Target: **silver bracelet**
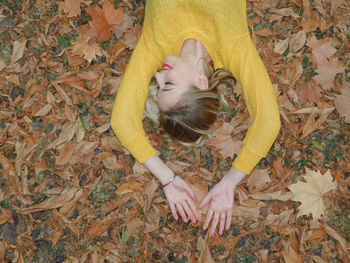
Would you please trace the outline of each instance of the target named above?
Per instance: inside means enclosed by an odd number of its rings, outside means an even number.
[[[162,186],[163,188],[170,184],[173,180],[174,182],[174,180],[176,176],[175,174],[170,180],[170,181]]]

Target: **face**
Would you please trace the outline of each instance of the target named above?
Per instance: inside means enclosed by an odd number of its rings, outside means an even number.
[[[169,109],[176,105],[179,100],[184,92],[188,91],[191,86],[196,86],[202,89],[201,82],[201,78],[206,77],[199,73],[195,66],[194,66],[186,60],[180,57],[176,56],[167,56],[164,60],[164,64],[161,70],[154,75],[157,81],[159,86],[158,97],[158,101],[160,109],[164,111]]]

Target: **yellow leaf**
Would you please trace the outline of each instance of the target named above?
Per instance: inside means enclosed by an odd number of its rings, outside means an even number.
[[[323,215],[326,208],[323,202],[322,197],[323,195],[331,190],[336,189],[338,183],[333,182],[333,178],[329,170],[323,175],[319,172],[315,172],[307,168],[305,177],[306,183],[300,181],[287,187],[294,194],[293,201],[297,201],[302,203],[299,207],[299,211],[297,217],[304,215],[308,215],[311,213],[314,221],[318,220]]]

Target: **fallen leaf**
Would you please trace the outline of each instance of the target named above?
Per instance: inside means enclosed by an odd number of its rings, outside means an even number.
[[[34,116],[45,116],[49,113],[53,106],[50,104],[46,104],[45,106],[40,109],[40,110],[36,112]]]
[[[141,34],[142,28],[138,23],[133,29],[128,31],[124,34],[123,43],[131,50],[133,50],[135,47]]]
[[[7,65],[4,61],[0,60],[0,71],[2,71],[5,67],[6,69]]]
[[[271,181],[268,170],[266,169],[255,169],[249,176],[247,181],[247,185],[250,193],[251,192],[254,190],[259,191],[265,188],[267,186],[265,185],[271,182]]]
[[[109,0],[105,0],[103,4],[103,9],[97,6],[87,8],[86,11],[92,18],[91,27],[88,32],[91,36],[94,36],[98,38],[98,42],[102,42],[110,39],[111,35],[110,30],[111,30],[111,26],[116,25],[123,23],[123,8],[114,9],[113,4]]]
[[[89,63],[98,56],[102,56],[101,49],[101,48],[97,43],[93,42],[94,43],[89,43],[90,38],[91,37],[85,34],[81,34],[78,39],[73,42],[71,46],[72,54],[77,55],[86,59]]]
[[[11,64],[13,64],[23,57],[24,52],[27,40],[25,40],[22,42],[15,40],[13,44],[13,53],[11,59]]]
[[[301,104],[306,104],[307,102],[311,103],[315,103],[317,104],[320,100],[322,96],[320,86],[317,84],[315,80],[312,80],[306,83],[302,82],[297,82],[301,84],[297,85],[296,92],[298,96],[298,98]]]
[[[116,191],[118,195],[120,195],[131,192],[135,191],[139,191],[142,185],[141,183],[135,182],[129,182],[120,186]]]
[[[277,42],[275,42],[274,52],[275,52],[282,55],[287,49],[288,47],[289,41],[288,37],[287,39],[281,40],[280,40]]]
[[[323,195],[331,190],[335,190],[337,187],[337,183],[333,182],[333,178],[329,170],[323,175],[319,172],[315,172],[311,170],[306,168],[306,173],[305,177],[306,183],[299,181],[296,183],[288,186],[289,190],[294,194],[293,201],[297,201],[302,203],[299,207],[297,217],[304,215],[308,215],[311,213],[314,221],[321,218],[324,213],[326,208],[323,202],[322,197]]]
[[[211,146],[215,147],[215,148],[224,158],[228,157],[233,158],[234,154],[238,154],[242,146],[242,142],[237,140],[233,140],[233,139],[231,134],[234,128],[233,126],[228,123],[224,122],[222,126],[217,129],[216,128],[213,132],[213,138],[212,138],[208,141],[208,145]]]
[[[298,253],[294,250],[292,245],[289,241],[285,244],[284,249],[284,251],[282,253],[285,263],[302,263],[302,260]]]
[[[66,0],[63,2],[59,2],[59,4],[64,11],[66,14],[67,12],[67,18],[75,17],[76,16],[80,16],[81,12],[80,7],[80,0]]]
[[[331,9],[331,16],[334,16],[336,12],[337,9],[342,1],[343,0],[332,0]]]
[[[60,195],[54,196],[46,200],[39,204],[26,208],[22,208],[18,209],[18,212],[22,214],[26,214],[35,212],[40,211],[48,210],[58,208],[62,206],[67,202],[73,198],[78,190],[78,188],[74,188],[69,189],[65,189]]]
[[[317,66],[318,66],[316,70],[315,71],[319,74],[314,77],[314,78],[323,88],[325,90],[330,90],[333,86],[333,81],[336,75],[345,71],[345,67],[343,63],[336,58],[331,58],[328,60],[319,61]]]
[[[319,25],[319,23],[310,5],[310,0],[303,0],[303,7],[304,11],[302,17],[301,23],[304,29],[305,33],[307,33],[316,30]]]
[[[317,64],[321,61],[325,60],[330,59],[333,54],[337,51],[333,46],[327,39],[317,40],[318,39],[314,36],[312,36],[307,42],[307,46],[309,46],[312,50],[312,54]]]
[[[297,33],[292,35],[289,42],[289,48],[291,52],[295,53],[298,51],[305,45],[306,41],[306,34],[304,30],[302,30]]]
[[[341,93],[340,95],[336,95],[335,104],[336,108],[340,115],[340,116],[345,117],[345,122],[349,123],[350,125],[350,85],[346,85],[348,86],[343,86],[341,89]]]
[[[198,263],[212,263],[214,262],[211,256],[211,254],[208,245],[208,233],[205,238],[204,240],[200,234],[197,240],[197,250],[199,250],[201,254],[198,260]]]
[[[337,240],[339,243],[341,248],[347,253],[348,251],[348,246],[346,241],[338,232],[328,225],[327,224],[323,224],[323,226],[327,233],[329,235],[333,238]]]

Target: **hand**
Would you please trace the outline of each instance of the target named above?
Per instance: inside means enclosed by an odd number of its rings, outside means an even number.
[[[171,211],[175,219],[178,220],[178,216],[176,210],[178,210],[183,220],[187,223],[189,217],[194,225],[199,217],[198,212],[192,200],[197,200],[197,199],[188,185],[178,176],[176,176],[173,182],[172,182],[164,188],[164,191],[170,206]]]
[[[219,234],[222,235],[224,230],[228,230],[230,228],[232,215],[232,211],[234,199],[234,192],[239,182],[244,178],[245,174],[236,169],[232,167],[219,183],[214,186],[205,198],[200,204],[199,209],[203,208],[205,206],[210,202],[209,208],[203,226],[203,230],[207,230],[211,217],[213,219],[210,231],[210,235],[213,236],[220,219]]]

